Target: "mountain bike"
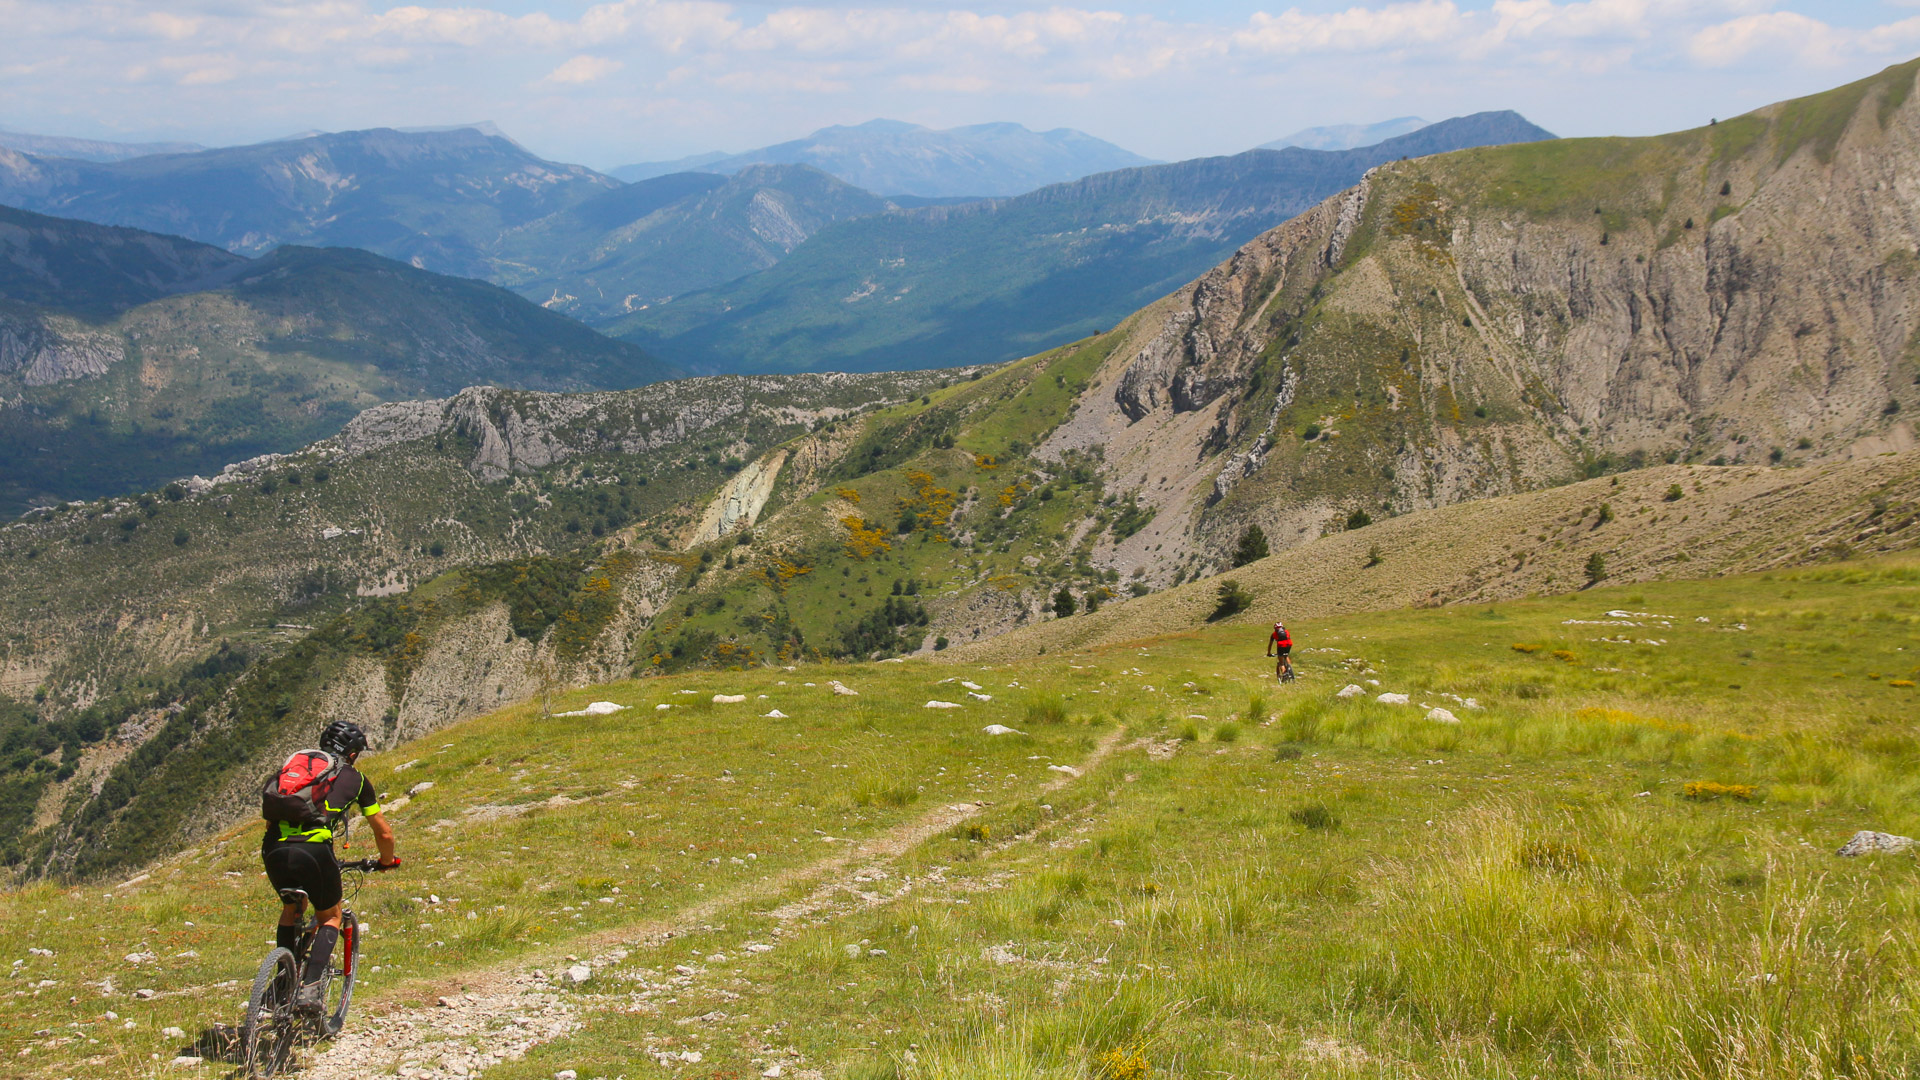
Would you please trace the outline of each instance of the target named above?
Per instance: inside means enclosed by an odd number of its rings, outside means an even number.
[[[287,1067],[297,1044],[308,1044],[337,1035],[343,1027],[350,1007],[357,972],[361,929],[352,908],[343,906],[337,967],[329,966],[326,975],[326,1007],[317,1015],[298,1013],[294,1007],[294,997],[318,923],[317,911],[301,889],[277,890],[281,903],[304,902],[306,915],[294,949],[276,946],[262,961],[252,988],[241,1033],[241,1050],[248,1080],[266,1080]],[[375,858],[338,863],[342,875],[343,901],[352,899],[368,874],[382,869]]]

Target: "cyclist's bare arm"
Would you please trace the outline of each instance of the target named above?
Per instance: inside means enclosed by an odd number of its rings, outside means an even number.
[[[381,864],[390,865],[397,862],[394,832],[390,824],[386,820],[383,813],[377,812],[367,816],[366,820],[373,832]]]

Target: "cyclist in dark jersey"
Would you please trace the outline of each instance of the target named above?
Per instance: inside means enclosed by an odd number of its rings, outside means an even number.
[[[331,841],[343,830],[348,812],[357,805],[373,831],[382,869],[399,866],[393,831],[384,818],[376,789],[352,764],[368,743],[359,726],[338,720],[322,732],[318,747],[347,761],[321,800],[328,819],[324,826],[305,830],[287,822],[269,822],[262,842],[262,856],[268,878],[277,890],[299,889],[315,907],[319,925],[315,933],[295,1001],[296,1008],[311,1012],[322,1009],[326,972],[341,928],[343,887]],[[306,900],[283,904],[276,933],[276,944],[291,950],[297,942]]]
[[[1290,635],[1282,623],[1276,622],[1270,636],[1268,656],[1277,657],[1276,668],[1276,679],[1289,679],[1293,675],[1290,654],[1293,643]]]

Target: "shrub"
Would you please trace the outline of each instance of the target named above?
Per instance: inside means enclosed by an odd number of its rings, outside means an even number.
[[[1250,696],[1245,716],[1248,723],[1255,724],[1261,724],[1268,718],[1269,712],[1267,699],[1262,694],[1256,693]]]
[[[1366,527],[1372,523],[1371,517],[1362,509],[1356,509],[1347,517],[1345,525],[1348,530],[1353,530]]]
[[[1227,618],[1250,608],[1254,599],[1251,593],[1244,589],[1236,582],[1230,579],[1222,582],[1217,589],[1215,610],[1208,616],[1208,621],[1216,621]]]
[[[1754,796],[1754,786],[1743,784],[1726,784],[1710,781],[1689,781],[1683,787],[1683,796],[1688,799],[1701,802],[1717,800],[1724,797],[1749,802]]]
[[[1220,725],[1214,732],[1214,741],[1223,744],[1230,744],[1235,742],[1240,738],[1241,730],[1238,724],[1231,722],[1227,722]]]
[[[1319,438],[1322,432],[1321,426],[1317,423],[1309,423],[1301,432],[1301,438],[1305,441],[1313,441]]]
[[[1303,755],[1303,751],[1301,747],[1289,743],[1280,745],[1275,748],[1274,755],[1274,761],[1292,761],[1300,759]]]
[[[1268,541],[1262,529],[1256,525],[1250,525],[1242,535],[1235,552],[1232,564],[1235,569],[1266,557],[1270,554]]]
[[[1314,803],[1304,805],[1289,812],[1289,819],[1295,824],[1310,830],[1329,830],[1338,828],[1340,821],[1325,804]]]
[[[1518,852],[1518,862],[1528,869],[1558,873],[1570,873],[1590,865],[1592,861],[1589,854],[1579,846],[1556,840],[1543,839],[1530,841],[1523,845]]]
[[[949,641],[945,636],[940,636],[935,639],[934,647],[935,651],[940,651],[946,649],[949,645]]]
[[[1077,609],[1077,604],[1071,592],[1065,586],[1061,586],[1053,597],[1052,606],[1057,617],[1063,618],[1072,616]]]
[[[1562,649],[1554,649],[1550,654],[1553,658],[1570,663],[1577,661],[1577,655],[1570,650]]]
[[[1380,565],[1384,560],[1378,543],[1371,545],[1367,553],[1366,561],[1364,565],[1369,568],[1375,566]]]
[[[1594,527],[1597,528],[1614,520],[1614,514],[1609,503],[1602,503],[1599,508],[1597,513]]]
[[[1584,569],[1587,577],[1587,583],[1589,587],[1596,584],[1607,577],[1606,559],[1604,554],[1596,551],[1591,554],[1586,561]]]
[[[1176,736],[1182,741],[1191,742],[1197,742],[1200,734],[1198,726],[1190,721],[1181,726]]]
[[[1681,500],[1684,496],[1684,492],[1680,484],[1676,483],[1670,485],[1663,497],[1665,501],[1672,502]]]
[[[172,502],[178,502],[184,499],[186,493],[184,488],[179,483],[169,483],[162,490],[162,494],[165,499]]]
[[[1150,1066],[1144,1052],[1144,1045],[1134,1042],[1104,1051],[1096,1057],[1093,1070],[1096,1080],[1143,1080],[1150,1075]]]
[[[1061,724],[1067,720],[1068,715],[1064,700],[1058,693],[1046,692],[1034,697],[1027,706],[1026,718],[1029,723],[1038,724]]]
[[[182,528],[176,530],[173,539],[173,543],[177,546],[185,547],[190,541],[190,534],[186,529]]]
[[[1510,646],[1512,650],[1520,653],[1531,654],[1539,651],[1545,647],[1539,644],[1525,643],[1516,643]]]

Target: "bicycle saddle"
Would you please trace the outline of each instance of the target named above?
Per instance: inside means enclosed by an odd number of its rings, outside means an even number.
[[[283,888],[278,890],[279,897],[283,904],[297,904],[306,902],[308,898],[306,891],[298,888]]]

